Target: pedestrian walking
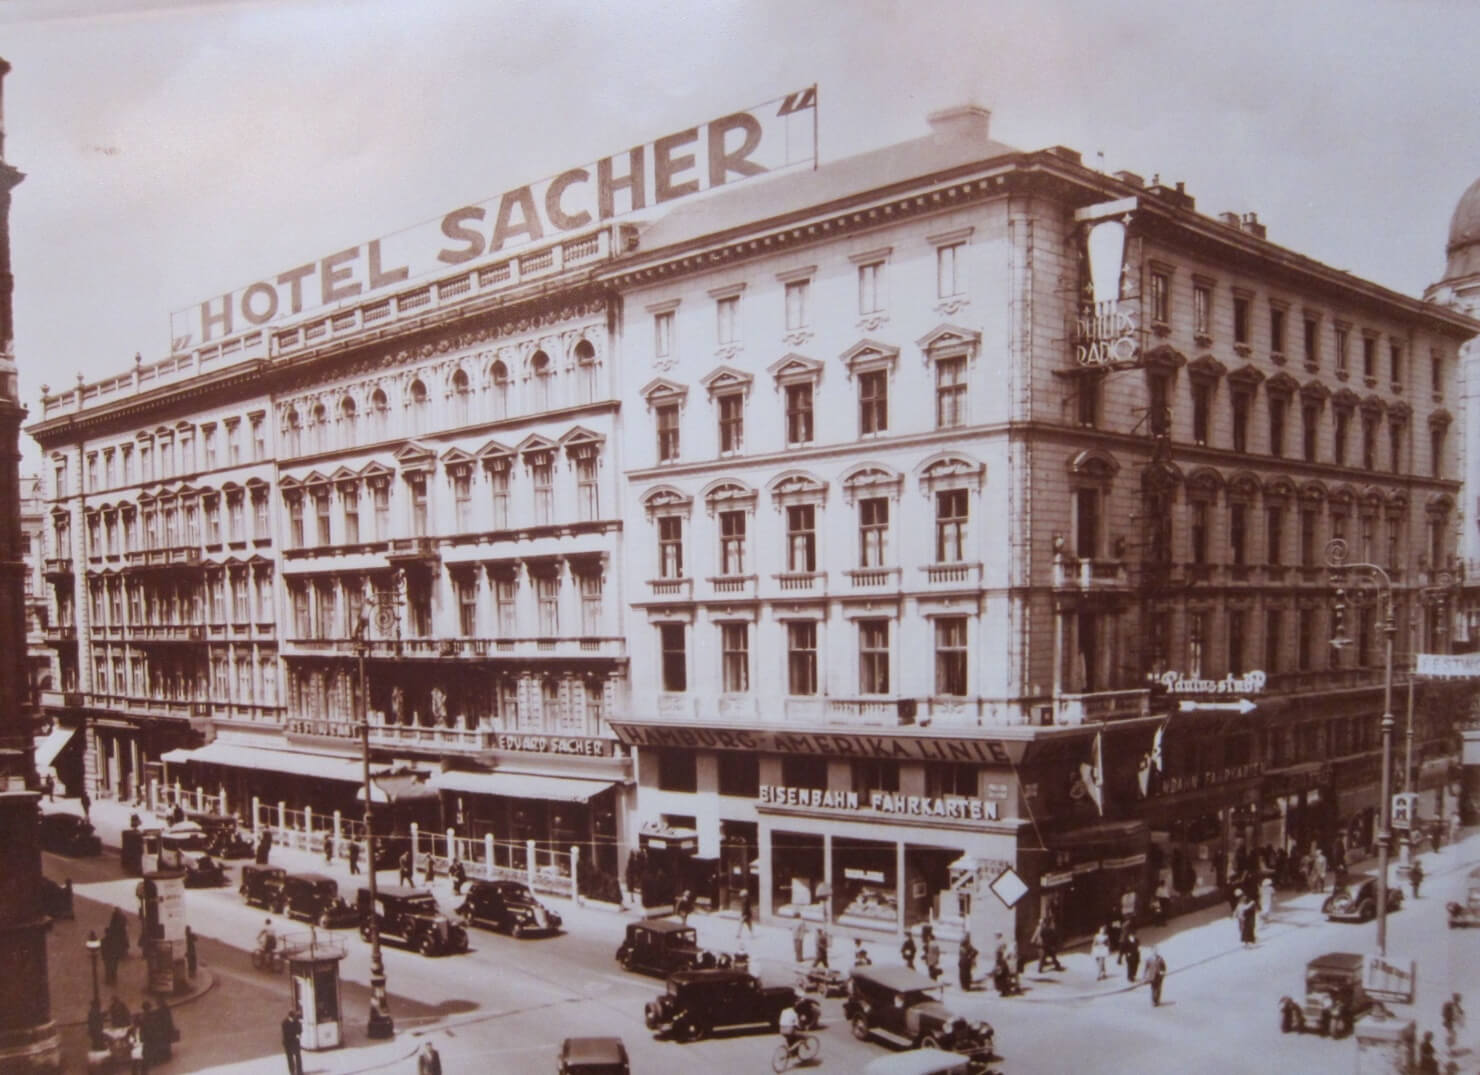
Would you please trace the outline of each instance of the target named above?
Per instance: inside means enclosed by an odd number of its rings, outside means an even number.
[[[748,887],[740,893],[739,910],[739,926],[737,930],[737,940],[748,928],[753,937],[754,933],[752,899]]]
[[[172,1058],[172,1045],[181,1039],[165,997],[162,993],[158,998],[158,1007],[154,1010],[157,1038],[158,1062],[166,1062]]]
[[[1436,817],[1431,822],[1429,826],[1429,835],[1433,850],[1437,853],[1441,849],[1443,834],[1443,823]]]
[[[104,983],[108,985],[115,985],[117,981],[117,969],[120,958],[117,935],[109,928],[105,932],[100,944],[100,953],[104,967]]]
[[[829,939],[825,926],[819,925],[816,932],[815,942],[814,967],[826,969],[829,967],[828,957]]]
[[[1315,892],[1325,892],[1328,869],[1328,861],[1324,852],[1318,846],[1314,852],[1312,861],[1313,887]]]
[[[55,802],[55,781],[53,776],[48,774],[44,781],[44,789],[49,802]]]
[[[1153,946],[1148,951],[1144,969],[1144,975],[1150,987],[1152,1006],[1159,1006],[1161,1002],[1162,989],[1167,970],[1165,961],[1158,949]]]
[[[196,935],[188,924],[185,928],[185,944],[187,968],[189,977],[194,978],[197,972],[198,962],[198,956],[196,944]]]
[[[1459,1032],[1463,1028],[1465,1019],[1462,1003],[1461,993],[1452,993],[1451,999],[1445,1002],[1442,1008],[1441,1014],[1446,1037],[1446,1048],[1451,1054],[1454,1052]]]
[[[442,1068],[439,1054],[432,1042],[427,1042],[422,1045],[418,1058],[418,1075],[442,1075]]]
[[[265,828],[259,836],[255,854],[255,862],[259,865],[267,865],[272,842],[271,830]]]
[[[1102,924],[1097,930],[1092,940],[1090,953],[1096,964],[1097,970],[1097,980],[1104,980],[1107,976],[1107,962],[1110,954],[1109,935],[1107,927]]]
[[[1236,895],[1238,899],[1234,912],[1234,917],[1237,922],[1241,944],[1245,947],[1253,947],[1256,943],[1256,906],[1253,900],[1241,890],[1236,890]]]
[[[1460,837],[1462,828],[1462,817],[1457,807],[1450,815],[1449,820],[1449,839],[1451,843],[1457,842]]]
[[[1414,898],[1418,899],[1420,895],[1420,887],[1424,877],[1424,872],[1420,860],[1415,856],[1412,861],[1409,873],[1409,878]]]
[[[399,869],[399,880],[401,885],[411,886],[414,881],[413,866],[410,851],[405,849],[401,854],[398,861]]]
[[[135,1016],[127,1035],[132,1075],[147,1075],[148,1069],[144,1038],[145,1034],[142,1014]]]
[[[1039,921],[1031,940],[1039,947],[1039,973],[1044,973],[1046,966],[1061,972],[1064,968],[1057,955],[1058,939],[1058,931],[1056,917],[1051,905],[1045,905],[1041,912]]]
[[[358,841],[350,840],[348,847],[349,871],[352,876],[360,873],[359,867],[360,849],[360,845]]]
[[[911,931],[907,928],[904,934],[904,938],[900,950],[902,960],[909,969],[914,970],[914,963],[917,953],[916,945]]]
[[[323,847],[324,855],[325,864],[333,862],[335,841],[332,834],[325,832]]]
[[[1118,966],[1123,960],[1123,953],[1121,947],[1121,940],[1124,924],[1120,916],[1113,916],[1107,931],[1108,940],[1111,951],[1114,955]]]
[[[424,881],[427,886],[433,883],[435,875],[435,856],[429,853],[425,858]]]
[[[1420,1075],[1439,1075],[1440,1071],[1436,1047],[1433,1041],[1433,1035],[1432,1031],[1426,1031],[1420,1045],[1418,1066],[1417,1070]]]
[[[794,960],[799,964],[804,963],[804,946],[807,931],[805,921],[799,918],[793,931]]]
[[[453,883],[453,891],[455,895],[460,895],[462,886],[466,883],[466,868],[460,859],[455,858],[449,870],[449,875]]]
[[[933,982],[940,979],[942,973],[941,962],[941,951],[932,931],[924,946],[924,956],[927,973]]]
[[[1136,983],[1138,971],[1141,963],[1141,951],[1138,938],[1133,930],[1128,930],[1122,939],[1122,946],[1127,974],[1127,981],[1132,984]]]
[[[84,818],[90,822],[90,808],[92,800],[84,788],[79,795],[80,803]]]
[[[862,938],[855,936],[854,941],[853,966],[857,967],[862,966],[869,966],[872,962],[870,955],[864,946]]]
[[[288,1066],[289,1075],[303,1075],[301,1034],[302,1022],[297,1007],[290,1009],[281,1024],[282,1045]]]
[[[1019,952],[1015,938],[1008,940],[1005,950],[1005,971],[1009,988],[1009,995],[1015,995],[1021,992]]]
[[[958,950],[958,977],[960,986],[963,991],[968,991],[972,990],[974,964],[978,953],[969,934],[964,934]]]
[[[1265,876],[1259,883],[1259,911],[1261,921],[1267,922],[1272,912],[1274,896],[1274,882],[1270,876]]]
[[[676,902],[675,910],[684,925],[686,925],[689,916],[692,912],[693,908],[693,897],[690,889],[684,889],[679,895]]]

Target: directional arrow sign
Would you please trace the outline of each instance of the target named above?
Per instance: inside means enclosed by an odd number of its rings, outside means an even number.
[[[1179,703],[1179,711],[1183,712],[1206,711],[1236,711],[1242,714],[1247,714],[1257,708],[1256,704],[1246,699],[1240,699],[1235,702],[1203,702],[1184,700]]]

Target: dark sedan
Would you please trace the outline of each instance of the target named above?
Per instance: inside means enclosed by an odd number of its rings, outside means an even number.
[[[1347,885],[1337,888],[1322,904],[1322,910],[1329,921],[1366,922],[1376,917],[1378,904],[1378,885],[1375,877],[1353,881]],[[1394,884],[1390,884],[1387,889],[1387,913],[1393,913],[1402,907],[1403,891]]]
[[[560,931],[563,923],[560,915],[537,901],[525,884],[514,881],[475,881],[470,884],[467,894],[458,911],[469,923],[485,928],[508,933],[515,937],[538,933],[552,935]]]
[[[60,813],[42,815],[40,830],[40,842],[43,850],[74,856],[89,856],[101,854],[102,843],[89,822],[77,815]]]

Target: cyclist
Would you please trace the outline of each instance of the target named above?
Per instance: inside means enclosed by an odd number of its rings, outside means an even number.
[[[272,920],[268,918],[257,936],[258,950],[269,957],[275,953],[277,944],[277,938],[272,925]]]
[[[794,1054],[797,1047],[797,1043],[804,1035],[800,1032],[798,1014],[793,1006],[789,1006],[780,1013],[778,1021],[778,1028],[788,1052]]]

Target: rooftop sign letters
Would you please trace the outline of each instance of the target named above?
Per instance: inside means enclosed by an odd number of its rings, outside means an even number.
[[[1210,695],[1229,695],[1259,693],[1263,691],[1267,681],[1266,673],[1262,671],[1252,671],[1240,676],[1230,674],[1219,680],[1190,677],[1175,671],[1168,671],[1160,676],[1157,682],[1173,694]]]
[[[866,810],[880,814],[937,818],[962,821],[996,821],[999,817],[998,802],[955,796],[920,796],[877,790],[862,794],[857,791],[763,785],[759,789],[758,804],[765,806],[794,806],[807,808],[852,811]]]
[[[634,212],[774,171],[815,162],[816,86],[671,134],[469,206],[452,209],[442,217],[315,259],[171,314],[171,339],[176,352],[319,309],[366,297],[483,257],[507,253]]]
[[[1005,766],[1021,762],[1028,743],[1022,739],[956,738],[895,734],[867,734],[847,732],[788,732],[748,728],[724,728],[671,724],[611,721],[613,732],[624,745],[640,747],[677,747],[823,756],[870,758],[905,761],[945,761]]]

